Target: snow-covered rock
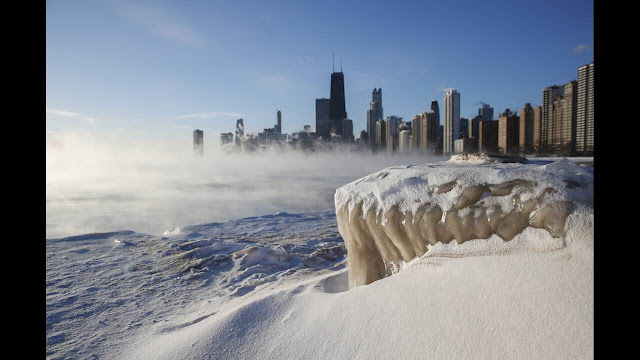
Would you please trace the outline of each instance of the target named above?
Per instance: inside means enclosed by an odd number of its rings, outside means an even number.
[[[349,288],[367,284],[395,273],[415,258],[423,256],[436,243],[449,244],[453,239],[458,244],[477,239],[487,239],[496,236],[505,241],[516,239],[528,228],[544,229],[556,240],[556,246],[561,246],[566,232],[566,221],[570,214],[580,208],[593,208],[593,174],[588,170],[564,159],[545,165],[508,162],[514,159],[497,158],[475,154],[471,156],[454,156],[450,161],[414,166],[402,166],[390,167],[344,185],[335,192],[335,205],[339,232],[345,241],[347,249]],[[535,239],[529,246],[536,246]]]

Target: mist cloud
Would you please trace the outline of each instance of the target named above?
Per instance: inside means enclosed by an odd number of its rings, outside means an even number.
[[[95,232],[126,229],[159,235],[169,228],[196,223],[223,221],[245,217],[277,213],[283,211],[294,213],[332,209],[335,189],[363,176],[389,166],[417,164],[440,160],[423,156],[402,156],[365,154],[344,150],[331,153],[305,153],[297,151],[271,151],[248,154],[226,154],[205,139],[204,157],[194,157],[192,139],[169,142],[123,139],[107,139],[72,133],[52,133],[47,136],[46,171],[46,232],[48,238]]]

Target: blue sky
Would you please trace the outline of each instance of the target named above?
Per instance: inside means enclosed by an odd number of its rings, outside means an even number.
[[[348,117],[354,121],[355,137],[366,127],[366,114],[373,87],[382,87],[384,116],[396,115],[408,119],[427,108],[434,98],[442,105],[445,88],[456,88],[461,94],[461,117],[472,117],[482,102],[491,104],[496,115],[506,108],[519,109],[527,102],[540,106],[542,88],[576,79],[578,67],[593,61],[593,1],[397,1],[58,1],[48,0],[46,7],[46,127],[49,134],[69,131],[141,137],[191,138],[193,128],[205,129],[205,135],[233,131],[236,118],[243,117],[247,131],[256,133],[276,123],[276,108],[283,112],[283,132],[300,131],[306,123],[315,127],[315,98],[329,97],[333,51],[337,69],[342,56]]]

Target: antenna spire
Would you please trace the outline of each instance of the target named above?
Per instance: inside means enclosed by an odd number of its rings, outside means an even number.
[[[342,72],[342,56],[340,56],[340,72]]]
[[[335,59],[334,52],[332,52],[332,71],[335,72]]]

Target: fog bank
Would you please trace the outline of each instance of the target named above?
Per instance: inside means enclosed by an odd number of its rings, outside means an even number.
[[[247,154],[229,154],[222,152],[218,146],[205,144],[204,156],[195,156],[191,139],[180,141],[155,141],[136,139],[100,138],[85,134],[66,133],[48,136],[46,156],[46,233],[48,238],[124,229],[159,235],[170,228],[197,223],[223,221],[244,217],[285,212],[296,213],[334,208],[333,197],[337,188],[365,175],[389,166],[427,163],[445,159],[423,156],[362,153],[344,149],[326,153],[272,150]]]

